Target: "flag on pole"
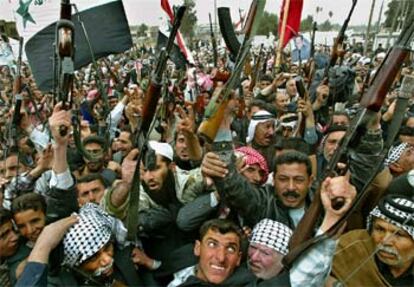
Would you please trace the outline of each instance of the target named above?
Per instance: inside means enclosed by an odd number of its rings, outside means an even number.
[[[75,14],[72,7],[72,20],[75,25],[75,70],[91,63],[92,59],[88,45],[78,17],[78,15],[83,22],[91,44],[94,56],[97,59],[113,53],[120,53],[132,48],[132,40],[128,23],[122,1],[118,0],[102,0],[88,1],[74,0],[70,3],[77,5],[80,14]],[[43,91],[51,91],[53,87],[53,68],[54,48],[56,23],[60,17],[60,1],[46,1],[39,4],[22,9],[24,15],[30,14],[31,21],[24,18],[20,19],[18,24],[19,32],[25,39],[25,52],[38,87]],[[31,3],[26,1],[21,0],[20,3]]]
[[[282,47],[285,47],[289,40],[297,36],[300,30],[301,15],[303,6],[303,0],[289,0],[284,0],[282,5],[281,10],[279,21],[278,32],[280,36],[282,33],[282,26],[284,15],[284,8],[287,1],[289,1],[289,8],[287,16],[286,26],[285,29],[284,38],[282,42]]]
[[[176,42],[178,46],[178,51],[175,46],[172,51],[170,56],[172,60],[177,64],[175,65],[181,66],[183,61],[190,63],[194,63],[193,57],[191,53],[187,47],[180,32],[178,30],[176,38]],[[158,38],[157,49],[158,49],[166,45],[169,35],[169,29],[172,25],[174,21],[174,14],[172,9],[168,0],[161,0],[161,6],[164,11],[167,15],[169,24],[168,27],[164,25],[161,25]],[[181,51],[182,55],[178,55]]]

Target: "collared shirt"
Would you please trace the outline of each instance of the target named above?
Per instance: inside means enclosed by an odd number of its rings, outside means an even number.
[[[50,188],[56,188],[64,190],[68,189],[74,185],[74,181],[70,172],[69,168],[62,173],[58,174],[56,174],[52,169],[52,173],[50,181]]]
[[[196,276],[196,267],[195,265],[183,269],[174,273],[174,280],[169,283],[167,287],[176,287],[180,285],[186,281],[190,276]]]

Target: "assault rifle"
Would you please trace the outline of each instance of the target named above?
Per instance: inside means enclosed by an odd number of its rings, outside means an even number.
[[[199,127],[198,132],[206,141],[213,142],[223,119],[224,118],[225,110],[230,99],[230,95],[238,83],[242,71],[250,49],[252,38],[255,34],[258,27],[259,21],[262,16],[266,0],[254,0],[251,5],[246,23],[246,34],[242,45],[237,56],[235,67],[229,79],[226,83],[221,92],[214,95],[206,109],[205,115],[205,119]]]
[[[325,233],[317,237],[311,238],[322,210],[322,205],[320,197],[320,188],[321,184],[326,177],[338,172],[337,167],[338,162],[346,156],[348,148],[352,142],[355,135],[359,133],[361,126],[366,123],[369,114],[376,113],[380,110],[386,96],[404,60],[410,54],[410,45],[414,31],[414,13],[412,13],[407,23],[395,45],[388,52],[386,57],[379,68],[366,94],[363,95],[360,103],[363,108],[355,117],[345,134],[340,145],[329,162],[324,174],[323,178],[319,183],[313,201],[300,222],[293,235],[290,242],[290,251],[284,258],[283,262],[286,267],[290,267],[294,260],[312,245],[336,234],[341,228],[348,218],[350,214],[356,210],[364,197],[367,188],[369,184],[375,176],[374,172],[363,188],[359,193],[353,205],[340,220]],[[395,133],[387,140],[387,144],[391,143],[397,132],[402,120],[402,115],[397,123],[394,123],[395,128],[390,130]],[[332,200],[332,206],[338,210],[343,203],[343,199],[338,198]],[[389,146],[385,145],[382,154],[385,156]],[[374,171],[377,171],[382,162],[380,161]],[[407,85],[407,90],[412,89],[412,84]]]
[[[351,9],[350,9],[349,13],[342,26],[335,40],[335,42],[333,46],[329,63],[325,68],[324,72],[323,77],[327,81],[329,73],[330,68],[334,67],[337,62],[339,55],[338,51],[340,46],[342,46],[344,41],[345,36],[345,32],[348,26],[349,22],[354,10],[357,3],[357,0],[353,0]]]
[[[213,49],[213,61],[214,67],[217,67],[218,56],[217,49],[217,43],[215,37],[213,28],[212,24],[211,13],[209,13],[209,19],[210,31],[211,41]]]
[[[70,0],[62,0],[61,3],[60,19],[56,25],[56,33],[55,37],[56,41],[55,52],[57,60],[57,67],[56,71],[57,75],[57,101],[62,103],[63,109],[69,109],[72,104],[72,87],[74,76],[74,58],[75,50],[74,43],[75,35],[74,37],[75,27],[71,19],[72,14]],[[65,136],[68,132],[68,130],[65,126],[61,126],[59,130],[61,136]]]
[[[21,95],[21,71],[22,59],[23,39],[21,36],[19,39],[19,52],[17,66],[17,74],[13,86],[13,95],[15,96],[14,111],[12,119],[9,127],[8,144],[8,148],[17,148],[17,131],[20,124],[20,118],[21,120],[20,112],[23,99]]]
[[[130,203],[128,213],[128,220],[127,224],[128,232],[128,240],[134,241],[137,232],[140,184],[140,163],[141,159],[144,159],[144,163],[149,170],[154,169],[154,155],[153,150],[147,148],[146,143],[151,124],[154,118],[163,85],[163,76],[171,50],[172,50],[177,33],[186,9],[186,6],[180,6],[176,12],[176,13],[170,34],[166,47],[161,50],[158,60],[156,68],[151,77],[151,81],[145,95],[143,109],[134,142],[134,145],[138,147],[140,153],[139,154],[135,170],[132,181],[132,187],[130,193]]]

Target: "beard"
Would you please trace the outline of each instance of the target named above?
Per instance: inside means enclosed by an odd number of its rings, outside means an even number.
[[[175,191],[175,180],[173,172],[170,170],[168,170],[167,176],[160,189],[155,191],[156,190],[151,190],[142,180],[142,183],[144,190],[150,197],[154,202],[166,208],[172,203],[178,201]]]

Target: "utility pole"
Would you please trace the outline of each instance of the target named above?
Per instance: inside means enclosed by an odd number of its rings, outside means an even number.
[[[370,41],[370,35],[371,23],[372,19],[373,11],[375,7],[376,0],[372,0],[371,8],[369,16],[368,26],[367,27],[365,39],[364,53],[365,57],[367,54]]]

